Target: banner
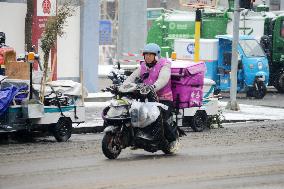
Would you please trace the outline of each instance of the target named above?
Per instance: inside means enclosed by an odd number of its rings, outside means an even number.
[[[34,6],[33,22],[32,31],[32,44],[36,46],[36,50],[39,54],[42,61],[43,61],[43,55],[42,51],[40,47],[40,40],[45,28],[45,25],[47,21],[50,16],[56,16],[57,8],[57,0],[33,0]],[[49,62],[49,67],[51,68],[52,72],[52,80],[56,80],[57,78],[57,63],[56,59],[57,53],[56,46],[55,44],[55,48],[51,49],[51,52]],[[35,64],[34,67],[35,70],[38,70],[38,65]]]

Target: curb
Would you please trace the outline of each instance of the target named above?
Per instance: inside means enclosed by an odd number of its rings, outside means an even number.
[[[96,126],[92,127],[79,127],[77,128],[73,127],[72,130],[72,134],[78,134],[93,133],[98,133],[103,132],[104,128],[103,126]]]
[[[246,120],[223,120],[222,123],[235,123],[250,122],[260,122],[270,120],[268,119],[250,119]]]

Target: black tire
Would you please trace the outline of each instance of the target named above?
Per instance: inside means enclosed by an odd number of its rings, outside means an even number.
[[[275,82],[274,88],[275,87],[279,93],[284,93],[284,73],[280,73]]]
[[[165,147],[166,148],[162,149],[163,153],[168,155],[172,155],[177,153],[178,148],[175,149],[171,148],[170,144],[172,143],[168,143]],[[176,137],[175,142],[176,140],[179,144],[179,138],[178,127],[176,131],[177,133],[176,132]]]
[[[170,145],[171,144],[167,145],[168,146],[164,149],[162,149],[163,153],[168,155],[172,155],[177,153],[177,149],[173,150]],[[179,141],[179,137],[177,137],[176,141]]]
[[[213,94],[214,95],[219,95],[221,91],[220,89],[216,89],[215,87]]]
[[[249,87],[246,93],[247,97],[254,97],[254,91],[253,87]]]
[[[120,145],[116,144],[115,143],[115,136],[110,133],[106,133],[103,138],[102,143],[102,150],[105,156],[110,159],[116,159],[119,155],[121,153],[121,149]]]
[[[184,117],[183,122],[183,126],[190,126],[193,130],[195,132],[201,132],[206,129],[209,128],[208,125],[207,114],[203,111],[197,111],[193,117]]]
[[[267,88],[263,81],[255,81],[253,89],[253,96],[257,99],[261,99],[265,96],[267,92]]]
[[[61,117],[56,124],[53,125],[52,131],[54,136],[58,143],[59,142],[65,142],[71,137],[72,131],[72,120],[68,117]]]

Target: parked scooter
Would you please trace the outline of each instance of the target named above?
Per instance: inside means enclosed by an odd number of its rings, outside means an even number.
[[[173,146],[175,142],[169,143],[167,139],[165,138],[161,111],[161,108],[168,108],[165,105],[158,103],[158,97],[151,87],[140,84],[130,84],[126,85],[123,85],[119,87],[115,85],[107,90],[115,95],[116,98],[112,100],[110,105],[103,110],[102,116],[105,122],[104,136],[102,142],[102,150],[105,156],[110,159],[116,159],[121,152],[121,150],[127,147],[140,148],[152,153],[161,150],[166,154],[171,154],[175,153],[177,149],[177,145]]]
[[[260,45],[252,36],[241,35],[238,46],[238,52],[239,58],[237,76],[237,88],[238,92],[242,91],[246,92],[248,97],[254,97],[257,99],[262,99],[266,95],[268,82],[269,82],[269,67],[267,58]],[[219,38],[219,51],[218,68],[221,68],[218,70],[219,80],[216,81],[219,85],[220,89],[224,91],[229,90],[230,86],[231,54],[231,45],[232,37],[230,36],[225,35],[216,37]]]
[[[268,82],[269,82],[269,67],[267,58],[260,45],[254,37],[246,35],[239,35],[239,42],[237,48],[238,58],[237,81],[237,92],[246,92],[248,97],[254,97],[257,99],[262,99],[266,95]],[[211,79],[216,82],[216,94],[221,91],[225,92],[229,92],[231,87],[231,69],[232,47],[232,43],[233,37],[230,35],[219,35],[214,39],[200,39],[200,60],[204,60],[207,69],[205,77]],[[194,45],[194,40],[190,39],[184,39],[180,40],[175,40],[175,50],[178,59],[192,60],[194,53],[193,49]]]

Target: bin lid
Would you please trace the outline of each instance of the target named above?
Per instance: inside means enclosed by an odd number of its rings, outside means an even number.
[[[184,68],[185,69],[191,74],[196,74],[201,72],[205,72],[206,71],[206,67],[204,62],[203,61],[195,62],[188,60],[175,60],[177,61],[172,61],[171,68],[174,69]]]

